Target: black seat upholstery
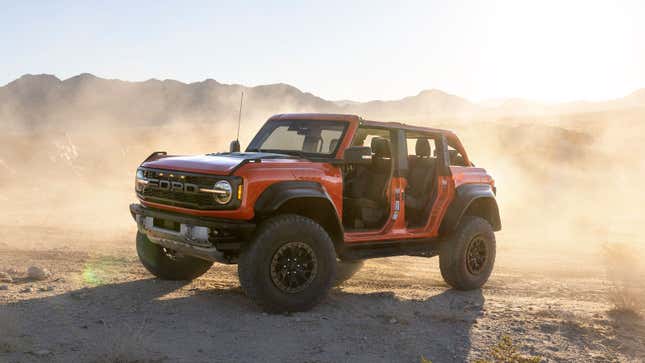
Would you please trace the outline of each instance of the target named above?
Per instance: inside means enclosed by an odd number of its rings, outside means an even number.
[[[389,139],[381,138],[374,138],[371,142],[371,148],[374,154],[372,158],[372,163],[368,171],[368,176],[366,192],[363,197],[379,203],[384,202],[386,197],[386,193],[391,172],[391,152]]]
[[[355,225],[356,220],[365,227],[376,227],[388,213],[388,201],[386,195],[391,176],[392,164],[390,142],[384,138],[374,138],[371,142],[371,147],[373,154],[371,164],[366,167],[357,169],[355,173],[351,178],[351,183],[349,183],[345,201],[346,216],[350,225]]]
[[[416,156],[410,160],[410,168],[408,176],[408,185],[406,189],[405,201],[406,215],[413,224],[419,220],[424,220],[426,211],[432,194],[435,179],[435,158],[430,157],[431,151],[429,140],[425,138],[418,138],[415,147],[415,152]]]

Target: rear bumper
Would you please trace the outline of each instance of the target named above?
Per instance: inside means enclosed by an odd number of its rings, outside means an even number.
[[[192,256],[213,261],[233,263],[242,245],[250,239],[255,229],[255,224],[251,222],[231,220],[220,220],[209,218],[191,216],[158,210],[146,207],[140,204],[130,204],[130,211],[137,224],[139,232],[145,234],[152,243]]]

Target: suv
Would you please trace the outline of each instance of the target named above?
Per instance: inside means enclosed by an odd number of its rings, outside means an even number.
[[[163,152],[154,152],[136,170],[135,188],[140,204],[132,204],[129,209],[138,226],[137,249],[142,264],[156,277],[172,280],[192,280],[207,272],[215,262],[238,265],[239,279],[244,292],[265,310],[271,312],[302,311],[310,309],[324,299],[333,285],[349,277],[365,259],[401,255],[430,257],[439,255],[442,278],[453,288],[465,290],[480,288],[488,279],[494,264],[496,249],[494,232],[501,229],[494,180],[484,169],[474,167],[458,138],[450,131],[396,123],[368,121],[354,115],[326,114],[280,114],[270,118],[251,141],[245,152],[239,152],[239,142],[233,140],[230,152],[191,156],[171,156]]]

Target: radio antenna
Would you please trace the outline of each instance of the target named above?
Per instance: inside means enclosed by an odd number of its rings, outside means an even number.
[[[238,116],[238,123],[236,139],[230,143],[229,150],[229,152],[233,153],[234,152],[240,152],[239,134],[240,132],[241,119],[243,104],[244,96],[244,92],[242,91],[241,95],[239,111]]]
[[[242,90],[241,95],[240,104],[238,116],[238,122],[237,135],[236,139],[239,143],[239,136],[240,130],[241,120],[243,105],[244,96],[244,92]]]

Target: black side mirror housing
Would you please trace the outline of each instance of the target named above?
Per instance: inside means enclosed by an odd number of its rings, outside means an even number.
[[[464,159],[460,153],[456,150],[449,150],[449,154],[450,162],[451,165],[460,166],[467,166]]]
[[[361,164],[363,165],[370,164],[372,160],[372,151],[370,147],[366,146],[357,146],[348,148],[344,152],[344,159],[345,163],[350,164]]]
[[[234,152],[239,152],[240,150],[240,145],[239,140],[234,140],[230,142],[229,150],[231,153]]]

